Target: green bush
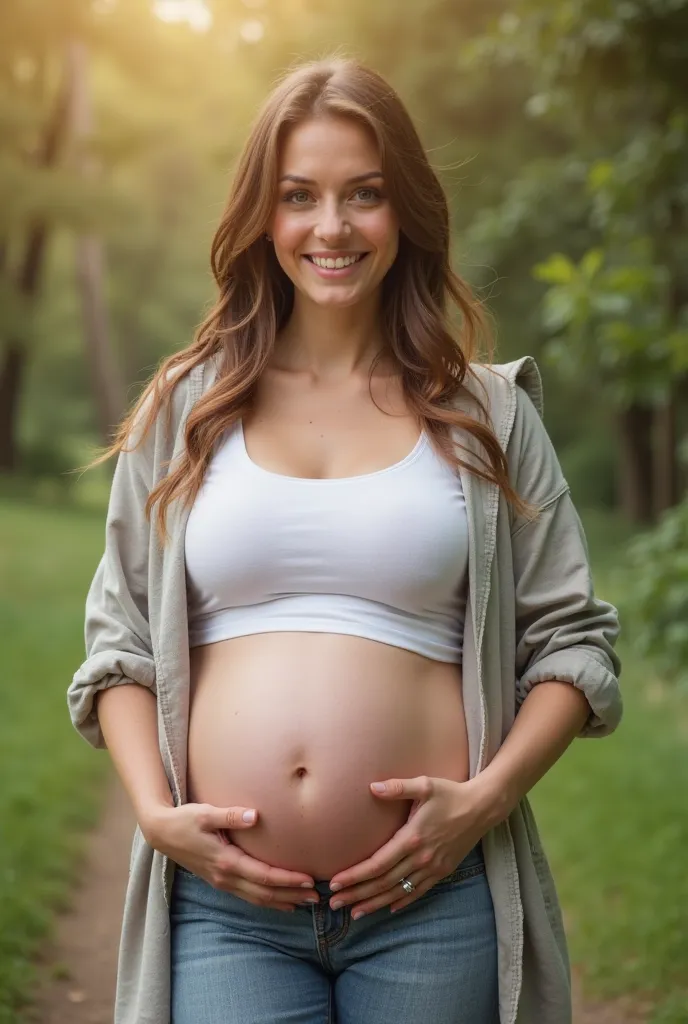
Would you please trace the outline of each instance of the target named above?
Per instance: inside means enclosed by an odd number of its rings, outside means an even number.
[[[29,478],[50,478],[65,489],[71,489],[76,478],[71,472],[75,466],[66,446],[60,438],[41,437],[22,445],[20,473]]]
[[[561,456],[562,466],[574,500],[579,507],[613,511],[617,502],[617,454],[614,448],[613,440],[605,436],[591,437],[581,431],[581,437],[567,445]]]
[[[631,627],[630,631],[633,644],[641,655],[651,658],[658,671],[670,681],[688,689],[688,496],[682,503],[664,514],[656,528],[635,538],[629,548],[632,585],[623,603],[623,610]]]

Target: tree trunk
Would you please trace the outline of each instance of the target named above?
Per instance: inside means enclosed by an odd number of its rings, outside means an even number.
[[[652,441],[653,419],[653,409],[637,404],[633,404],[619,412],[619,431],[621,456],[620,465],[620,504],[625,516],[633,523],[645,525],[653,523],[653,446]]]
[[[28,359],[28,351],[25,339],[14,336],[9,338],[4,350],[0,372],[0,471],[14,471],[18,466],[18,426],[22,391]],[[21,266],[18,273],[17,288],[20,293],[34,300],[38,294],[47,251],[47,226],[42,223],[34,226],[30,232]]]
[[[688,395],[688,375],[676,373],[670,383],[670,392],[666,406],[657,410],[656,421],[656,462],[653,492],[655,512],[659,514],[675,505],[680,499],[683,488],[678,448],[685,423],[685,402]],[[688,307],[688,285],[682,255],[682,245],[686,229],[685,208],[675,196],[669,203],[669,227],[662,232],[660,250],[662,260],[671,270],[668,292],[668,308],[669,320],[672,327],[679,328],[683,320],[684,312]]]
[[[655,411],[655,440],[656,444],[653,480],[653,509],[656,517],[677,503],[679,490],[677,450],[676,397],[675,389],[673,389],[666,403]]]
[[[123,384],[110,342],[107,313],[104,297],[104,265],[103,248],[99,239],[89,235],[78,239],[76,245],[76,258],[77,278],[81,295],[86,353],[100,436],[104,444],[110,444],[113,429],[123,416],[125,401]]]
[[[688,497],[688,372],[678,377],[675,387],[676,395],[677,425],[677,451],[679,444],[683,449],[683,459],[677,459],[678,464],[677,469],[678,487],[677,502]]]
[[[8,344],[4,350],[0,370],[0,472],[10,472],[16,469],[18,460],[16,426],[18,419],[18,409],[26,360],[25,350],[18,345]]]
[[[121,419],[125,408],[125,390],[120,371],[111,343],[104,290],[105,260],[102,241],[90,233],[77,238],[75,255],[78,287],[81,297],[86,355],[101,439],[106,446],[110,443],[113,429]],[[74,40],[68,47],[68,66],[71,79],[71,94],[72,100],[70,112],[71,133],[74,143],[74,166],[86,179],[98,173],[97,165],[87,148],[93,125],[92,105],[87,78],[87,53],[85,44]]]
[[[18,425],[23,384],[28,357],[25,339],[15,336],[8,338],[4,347],[0,369],[0,471],[13,471],[18,463]],[[46,223],[40,221],[31,228],[17,275],[16,287],[19,292],[30,299],[35,299],[38,293],[46,256],[48,232]],[[47,168],[55,166],[64,143],[67,126],[67,110],[69,102],[69,83],[65,80],[37,151],[36,162],[38,166]],[[0,270],[7,273],[7,250],[3,243]]]

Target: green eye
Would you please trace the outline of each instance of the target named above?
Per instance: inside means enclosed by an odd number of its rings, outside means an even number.
[[[297,197],[305,197],[306,201],[308,198],[308,193],[304,190],[296,190],[287,194],[284,198],[285,202],[295,202],[296,205],[303,205],[303,202],[298,201]]]
[[[368,202],[378,200],[381,198],[381,194],[374,188],[367,187],[365,188],[358,189],[356,194],[360,197],[363,192],[369,194],[361,200],[364,202]]]

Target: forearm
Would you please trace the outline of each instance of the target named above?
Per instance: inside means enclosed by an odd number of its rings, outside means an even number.
[[[590,713],[590,707],[583,693],[568,683],[555,681],[545,681],[534,686],[524,701],[504,742],[491,762],[473,781],[484,801],[488,828],[493,827],[505,819],[529,791],[557,761],[582,729]]]
[[[97,698],[97,712],[103,736],[118,774],[133,804],[138,823],[145,835],[148,823],[156,812],[165,807],[173,807],[173,800],[159,751],[156,698],[150,690],[138,684],[124,684],[101,691]]]

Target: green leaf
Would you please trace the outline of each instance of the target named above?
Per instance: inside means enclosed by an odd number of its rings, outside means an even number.
[[[547,330],[557,332],[571,325],[575,319],[576,311],[576,304],[574,296],[569,292],[562,289],[554,289],[547,294],[543,305],[542,320]]]
[[[565,255],[561,253],[556,253],[543,263],[536,264],[533,270],[533,276],[537,279],[552,284],[568,284],[576,277],[576,268],[572,261]]]
[[[613,180],[615,167],[613,161],[609,160],[599,160],[592,165],[588,174],[588,184],[589,190],[593,192],[598,191],[607,186]]]
[[[603,265],[605,255],[602,249],[598,248],[588,251],[583,257],[580,263],[580,268],[584,278],[588,281],[592,281]]]

